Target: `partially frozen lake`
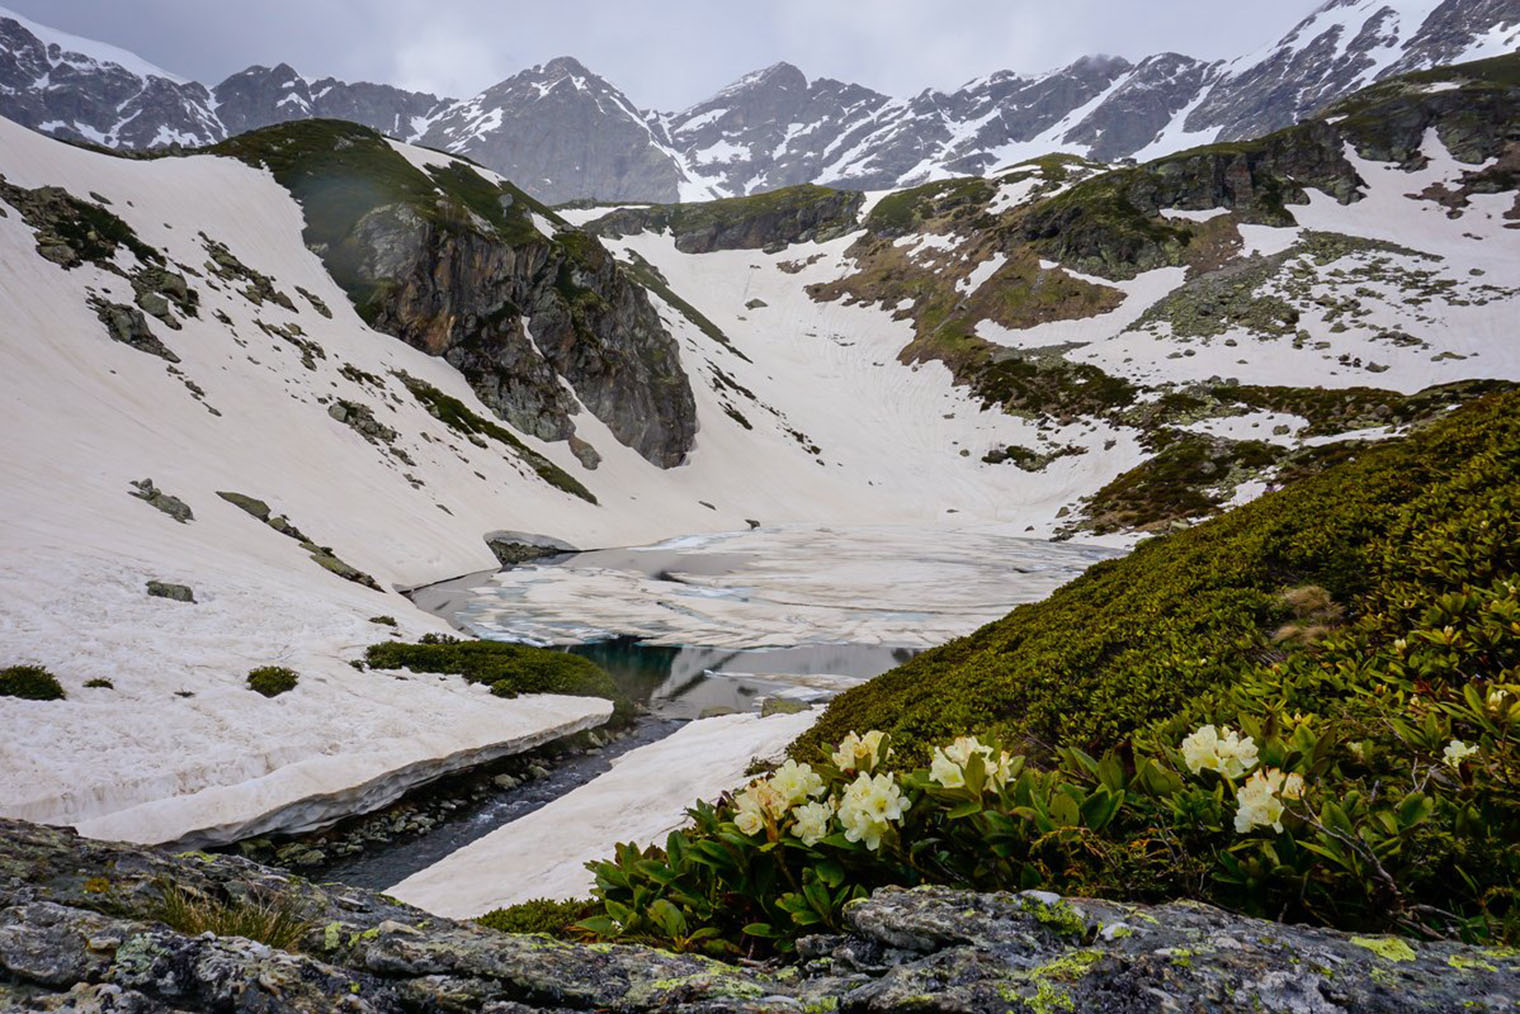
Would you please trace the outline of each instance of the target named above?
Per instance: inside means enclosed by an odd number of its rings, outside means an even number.
[[[819,699],[892,668],[923,649],[971,632],[1021,603],[1041,599],[1097,561],[1118,555],[1110,549],[1021,538],[982,529],[948,530],[898,526],[796,526],[679,538],[648,546],[583,552],[447,583],[417,593],[418,603],[480,638],[572,647],[608,668],[631,695],[667,714],[693,718],[706,707],[744,707],[747,698],[779,693],[805,700]]]

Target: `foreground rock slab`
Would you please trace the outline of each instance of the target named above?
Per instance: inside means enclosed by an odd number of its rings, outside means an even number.
[[[375,893],[336,885],[315,885],[234,857],[165,853],[84,839],[66,831],[0,820],[0,1011],[175,1012],[477,1011],[499,1014],[539,1011],[806,1012],[1245,1012],[1513,1011],[1520,1002],[1520,952],[1335,933],[1234,916],[1202,905],[1129,906],[1036,893],[979,895],[943,888],[885,889],[848,911],[846,933],[804,941],[801,968],[749,968],[634,946],[574,945],[439,919]],[[239,937],[182,934],[155,920],[169,885],[226,902],[253,900],[283,907],[305,926],[299,943],[289,952]]]

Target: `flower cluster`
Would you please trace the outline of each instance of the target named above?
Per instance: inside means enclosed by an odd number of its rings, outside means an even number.
[[[996,789],[1000,789],[1010,777],[1012,760],[1009,754],[1004,750],[995,761],[993,748],[981,743],[976,737],[958,737],[951,745],[934,749],[930,769],[930,777],[941,786],[947,788],[958,788],[966,786],[965,775],[966,768],[973,756],[980,756],[990,784]]]
[[[884,732],[872,730],[862,737],[853,732],[848,733],[832,756],[833,763],[843,772],[856,771],[873,772],[877,766],[887,760],[891,752],[889,747],[883,752]]]
[[[823,794],[825,786],[822,778],[808,765],[789,760],[774,772],[770,778],[755,780],[734,799],[734,823],[745,835],[757,835],[768,827],[779,828],[789,812],[799,828],[806,822],[811,829],[817,821],[816,814],[808,808],[808,800]],[[805,836],[798,830],[798,837]],[[826,829],[827,817],[823,821]]]
[[[754,781],[734,798],[732,821],[742,834],[789,833],[810,848],[829,836],[837,827],[849,842],[863,842],[869,850],[876,851],[893,824],[901,822],[908,802],[893,774],[874,771],[890,754],[883,732],[873,731],[861,736],[850,732],[832,756],[841,773],[856,775],[837,795],[826,795],[828,787],[823,777],[809,765],[788,760],[768,777]]]
[[[902,820],[904,802],[901,790],[891,775],[886,773],[871,776],[862,771],[846,789],[839,804],[838,817],[847,841],[863,842],[869,850],[876,851],[891,823]]]
[[[1243,834],[1265,826],[1281,833],[1286,800],[1302,799],[1305,783],[1301,775],[1269,767],[1256,770],[1236,792],[1237,809],[1234,822],[1235,832]],[[1204,725],[1183,740],[1180,747],[1184,762],[1192,773],[1198,774],[1205,770],[1213,770],[1224,776],[1231,784],[1257,766],[1259,759],[1257,746],[1252,737],[1242,735],[1234,729]],[[1304,724],[1303,716],[1295,716],[1294,724]]]
[[[1226,728],[1221,730],[1212,725],[1204,725],[1181,742],[1181,752],[1187,766],[1195,775],[1206,769],[1216,771],[1232,780],[1237,779],[1256,766],[1258,759],[1257,745],[1250,736],[1241,737],[1236,730]]]
[[[1276,768],[1267,768],[1255,772],[1237,792],[1237,809],[1234,826],[1237,833],[1246,833],[1256,828],[1269,826],[1279,833],[1283,830],[1281,819],[1285,809],[1284,800],[1296,800],[1302,797],[1304,786],[1303,777],[1295,773],[1286,773]]]

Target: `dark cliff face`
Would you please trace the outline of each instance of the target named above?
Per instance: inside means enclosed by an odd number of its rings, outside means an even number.
[[[695,403],[673,338],[665,331],[644,290],[628,278],[594,238],[570,228],[515,187],[496,183],[460,162],[422,172],[373,131],[332,121],[305,121],[258,131],[227,143],[216,150],[269,168],[303,205],[307,220],[306,239],[372,326],[457,366],[486,404],[515,426],[547,440],[572,437],[578,402],[608,426],[618,439],[661,468],[680,465],[691,448],[696,430]]]

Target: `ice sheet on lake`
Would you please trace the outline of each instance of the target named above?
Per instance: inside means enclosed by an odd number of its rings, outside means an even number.
[[[798,526],[713,536],[697,541],[671,541],[656,547],[586,553],[561,562],[518,567],[492,576],[468,595],[455,620],[483,637],[565,645],[614,635],[637,636],[653,644],[730,648],[829,643],[877,644],[925,647],[968,633],[1021,603],[1042,598],[1112,552],[1106,549],[1017,538],[987,528],[950,531],[899,526],[823,527]]]

